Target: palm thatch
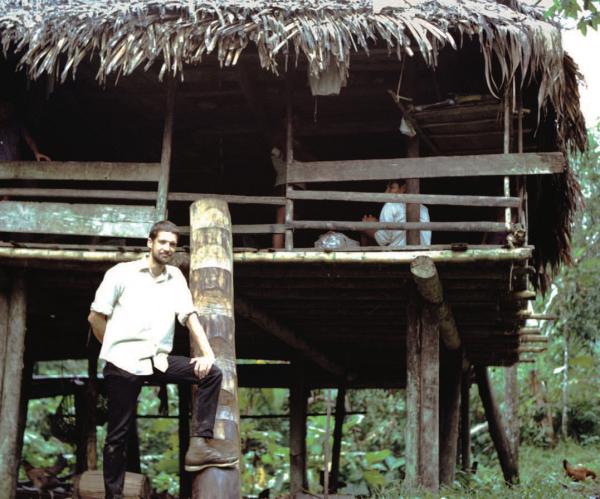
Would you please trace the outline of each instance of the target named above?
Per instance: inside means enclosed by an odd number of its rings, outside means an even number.
[[[214,54],[223,66],[235,65],[245,48],[254,47],[263,68],[276,73],[295,61],[305,60],[310,74],[317,77],[331,67],[346,77],[353,53],[367,52],[375,45],[387,45],[390,54],[400,59],[420,53],[429,66],[436,67],[441,49],[448,47],[459,50],[466,38],[478,41],[485,64],[485,77],[490,91],[498,95],[513,81],[526,86],[533,81],[538,89],[538,110],[556,118],[558,145],[565,151],[586,148],[585,125],[580,111],[577,84],[580,76],[571,58],[563,52],[559,28],[546,19],[541,10],[515,0],[251,0],[239,2],[225,0],[5,0],[0,16],[0,42],[5,53],[19,53],[21,65],[32,80],[46,74],[60,81],[76,75],[78,65],[85,60],[94,60],[99,81],[160,65],[160,79],[167,73],[183,75],[184,64],[199,64],[206,55]],[[532,241],[538,246],[536,263],[541,270],[569,260],[570,222],[580,198],[577,182],[568,169],[566,174],[544,182],[541,196],[560,211],[543,219],[553,224]]]
[[[86,58],[97,57],[99,61],[97,78],[102,81],[112,75],[129,74],[140,67],[148,68],[156,63],[161,64],[161,78],[166,72],[181,73],[184,64],[198,64],[206,54],[215,53],[223,66],[235,65],[242,51],[251,44],[256,47],[262,67],[275,72],[292,57],[307,59],[310,74],[318,76],[331,64],[344,75],[348,71],[352,53],[361,50],[369,53],[369,45],[383,41],[398,57],[411,56],[416,48],[431,67],[436,65],[439,52],[446,45],[457,49],[465,36],[478,38],[484,56],[488,86],[494,94],[517,75],[524,81],[531,78],[539,79],[539,109],[551,102],[561,125],[561,139],[567,144],[580,148],[585,147],[585,134],[577,101],[570,91],[576,69],[563,53],[559,29],[545,20],[540,10],[514,0],[499,3],[493,0],[326,0],[258,0],[246,2],[186,0],[115,0],[110,2],[86,0],[7,0],[0,16],[0,38],[4,52],[14,51],[22,53],[21,63],[33,79],[45,73],[64,81],[69,75],[75,75],[78,65]],[[498,63],[502,74],[493,76],[493,62]]]

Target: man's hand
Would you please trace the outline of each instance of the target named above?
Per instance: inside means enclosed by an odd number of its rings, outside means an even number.
[[[195,357],[190,359],[190,364],[194,363],[194,371],[196,375],[199,379],[203,379],[207,375],[215,361],[215,358],[212,356],[203,356],[201,357]]]

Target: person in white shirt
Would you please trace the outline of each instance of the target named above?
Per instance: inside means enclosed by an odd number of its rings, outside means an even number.
[[[193,383],[198,385],[192,434],[185,460],[186,471],[198,471],[209,466],[226,467],[234,466],[238,461],[238,456],[226,456],[209,445],[212,438],[222,376],[221,370],[215,365],[215,357],[195,310],[190,291],[183,275],[177,267],[168,265],[175,253],[179,234],[177,226],[170,221],[160,221],[152,227],[147,243],[150,253],[140,260],[118,264],[107,271],[96,293],[88,318],[95,336],[102,344],[100,358],[106,361],[104,376],[108,402],[108,423],[104,454],[104,478],[106,499],[122,498],[126,464],[127,435],[135,419],[137,399],[143,383],[148,380],[166,383]],[[170,355],[173,344],[175,318],[189,329],[192,338],[202,355],[194,358]]]
[[[406,222],[406,203],[386,202],[383,207],[380,214],[379,219],[371,215],[363,215],[362,222],[377,222],[400,223]],[[383,246],[395,247],[406,246],[406,231],[402,230],[388,230],[382,229],[378,230],[368,229],[363,232],[375,239],[378,245]],[[388,182],[385,193],[402,194],[406,192],[406,182],[403,180],[395,180]],[[431,245],[431,231],[420,231],[420,245]],[[420,222],[430,222],[429,212],[426,206],[420,204]]]

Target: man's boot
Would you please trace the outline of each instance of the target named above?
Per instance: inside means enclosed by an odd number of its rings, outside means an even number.
[[[239,460],[237,456],[226,456],[209,445],[207,440],[203,437],[191,437],[189,447],[185,457],[185,471],[196,472],[208,467],[232,467],[236,465]]]

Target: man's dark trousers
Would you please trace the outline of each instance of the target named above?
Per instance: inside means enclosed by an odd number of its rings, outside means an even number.
[[[165,383],[194,383],[198,385],[193,421],[192,436],[212,438],[222,376],[220,369],[215,364],[203,379],[199,379],[194,372],[194,366],[188,357],[176,356],[168,356],[168,370],[164,373],[154,368],[152,375],[134,375],[108,362],[104,369],[105,386],[108,399],[108,417],[107,434],[104,450],[104,463],[103,468],[106,499],[110,499],[122,497],[126,467],[126,451],[128,434],[136,417],[137,399],[144,381],[151,381]]]

